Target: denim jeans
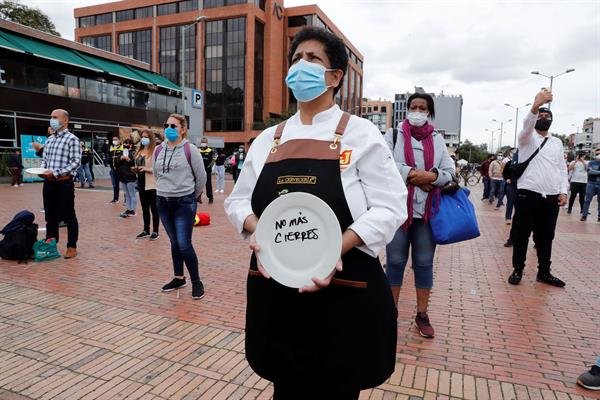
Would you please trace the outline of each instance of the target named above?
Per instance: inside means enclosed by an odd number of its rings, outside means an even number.
[[[482,199],[488,199],[490,194],[491,180],[488,176],[483,176],[482,178],[484,187]]]
[[[225,182],[225,166],[223,165],[221,166],[216,166],[216,190],[224,190]]]
[[[137,203],[136,182],[121,182],[122,189],[125,193],[125,197],[127,209],[130,210],[135,211]]]
[[[582,216],[586,218],[589,213],[589,209],[594,196],[597,196],[598,202],[598,218],[600,218],[600,182],[596,183],[597,182],[588,182],[586,189],[585,200],[583,208]]]
[[[111,181],[113,188],[113,199],[114,201],[118,201],[119,197],[119,187],[120,183],[118,179],[116,170],[110,169],[110,175]]]
[[[397,231],[393,239],[386,247],[386,253],[387,263],[386,274],[392,286],[402,286],[404,273],[408,258],[410,248],[412,245],[412,261],[415,278],[415,288],[431,289],[433,285],[433,260],[436,246],[433,240],[430,225],[421,219],[413,219],[412,225],[405,232],[402,227]]]
[[[500,206],[504,203],[502,202],[504,195],[504,191],[505,181],[503,180],[491,179],[491,187],[489,197],[489,204],[492,204],[495,197],[498,199],[497,204],[497,206]]]
[[[84,180],[87,181],[88,185],[92,185],[93,181],[90,170],[90,165],[88,164],[85,164],[81,165],[77,172],[80,185],[83,186],[84,184]]]
[[[505,216],[506,221],[507,220],[511,220],[512,219],[514,203],[515,198],[516,194],[516,189],[515,185],[511,184],[506,184],[505,186],[505,190],[507,201]]]
[[[157,206],[159,215],[171,243],[171,251],[174,273],[175,276],[184,276],[183,265],[185,263],[193,283],[200,280],[198,269],[198,259],[192,244],[191,240],[197,203],[193,193],[186,196],[165,198],[167,197],[157,196]]]

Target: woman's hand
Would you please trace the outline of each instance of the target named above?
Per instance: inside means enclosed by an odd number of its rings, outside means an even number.
[[[328,287],[332,279],[336,272],[343,270],[343,264],[341,258],[340,258],[332,272],[323,280],[316,278],[312,278],[314,285],[309,285],[299,288],[299,293],[308,293],[317,291],[324,288]]]
[[[433,185],[429,184],[425,184],[425,185],[418,186],[422,191],[427,192],[431,192],[429,191],[433,190]]]
[[[257,234],[253,233],[250,238],[250,242],[249,246],[251,250],[253,250],[255,254],[259,252],[261,247],[257,244],[256,239],[256,235]],[[258,270],[266,279],[270,279],[271,277],[263,267],[258,257],[256,257],[257,266]]]
[[[408,178],[408,182],[416,186],[422,186],[427,184],[431,184],[433,182],[437,179],[437,173],[423,170],[415,169],[409,173]]]

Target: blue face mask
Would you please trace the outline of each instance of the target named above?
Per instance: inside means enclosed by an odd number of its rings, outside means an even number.
[[[140,141],[142,145],[143,146],[145,147],[149,145],[150,141],[150,139],[146,137],[142,137]]]
[[[61,128],[61,124],[58,119],[54,118],[51,118],[50,121],[50,127],[55,131],[56,131]]]
[[[172,142],[177,140],[178,136],[178,129],[169,127],[165,129],[165,136],[167,140]]]
[[[292,91],[297,100],[301,102],[308,102],[317,98],[327,91],[329,87],[325,83],[325,72],[330,71],[335,71],[335,69],[328,69],[319,64],[306,61],[302,59],[290,67],[286,79],[286,84]]]

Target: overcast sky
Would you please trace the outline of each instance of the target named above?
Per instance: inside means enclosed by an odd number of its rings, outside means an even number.
[[[503,104],[522,105],[530,102],[541,87],[549,86],[549,79],[529,74],[535,70],[552,76],[573,67],[575,71],[557,78],[554,83],[554,121],[551,132],[573,133],[586,117],[600,117],[600,0],[488,1],[316,0],[285,0],[285,7],[317,3],[364,55],[364,96],[393,100],[394,94],[412,91],[415,86],[422,86],[429,92],[463,95],[462,138],[478,143],[491,143],[491,134],[483,130],[500,128],[493,120],[513,120],[505,129],[504,144],[513,142],[515,111]],[[106,2],[98,0],[22,0],[25,4],[36,6],[48,14],[63,37],[72,39],[74,27],[73,8]],[[520,109],[520,121],[525,109]]]

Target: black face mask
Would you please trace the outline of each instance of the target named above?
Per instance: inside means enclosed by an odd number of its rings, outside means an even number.
[[[535,125],[535,129],[539,131],[548,131],[552,123],[552,120],[543,118],[538,120],[537,121]]]

